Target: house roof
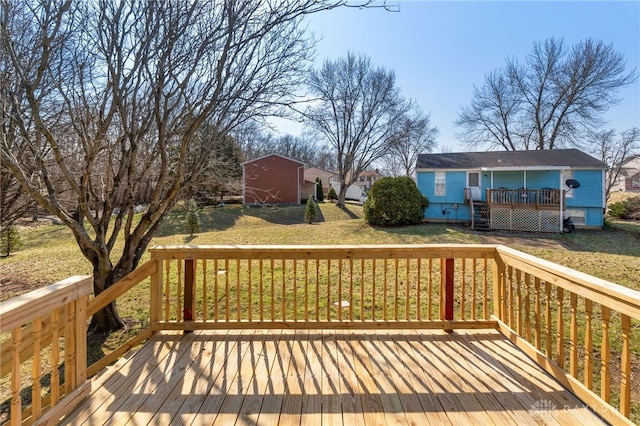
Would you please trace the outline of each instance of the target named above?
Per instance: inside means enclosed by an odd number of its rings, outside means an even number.
[[[418,155],[416,169],[483,169],[488,170],[537,168],[546,167],[559,169],[573,167],[606,168],[606,164],[599,160],[577,149],[560,149],[556,150],[528,151],[505,151],[423,154]]]
[[[258,158],[241,163],[241,167],[247,164],[255,162],[271,157],[277,157],[293,162],[300,164],[304,166],[304,163],[298,160],[297,160],[277,154],[269,154]]]

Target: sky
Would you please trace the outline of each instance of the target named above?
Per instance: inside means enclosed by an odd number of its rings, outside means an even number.
[[[400,7],[400,12],[389,12],[382,9],[341,8],[312,15],[308,19],[308,26],[318,40],[314,66],[319,67],[325,59],[334,60],[350,52],[363,53],[370,57],[373,64],[395,71],[397,85],[405,97],[414,99],[422,110],[431,114],[431,121],[440,131],[435,152],[448,151],[455,152],[468,150],[456,137],[455,121],[461,108],[471,103],[474,86],[481,87],[488,73],[504,66],[506,58],[524,59],[532,51],[534,43],[551,37],[562,38],[568,46],[590,37],[612,44],[614,49],[623,54],[627,62],[627,72],[636,67],[640,73],[640,1],[460,1],[395,1]],[[608,123],[606,127],[621,131],[640,126],[640,81],[617,93],[624,100],[609,110],[604,116]],[[274,123],[280,133],[298,134],[302,129],[301,125],[279,120]]]

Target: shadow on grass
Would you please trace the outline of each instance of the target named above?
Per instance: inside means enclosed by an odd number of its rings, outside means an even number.
[[[352,203],[345,202],[345,206],[341,209],[352,219],[359,219],[360,217],[355,213],[351,210],[349,208],[349,204],[351,204]]]
[[[204,232],[225,230],[233,227],[243,214],[243,206],[235,206],[216,207],[206,207],[199,211],[199,215],[201,223],[201,231]],[[167,216],[158,233],[161,237],[186,233],[186,218],[187,212],[182,206],[176,206],[172,212]]]

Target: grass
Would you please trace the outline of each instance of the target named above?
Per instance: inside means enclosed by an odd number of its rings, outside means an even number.
[[[362,218],[362,205],[349,203],[346,209],[339,209],[332,202],[320,203],[316,222],[310,225],[304,223],[304,205],[292,207],[245,208],[238,206],[203,209],[200,213],[202,231],[190,238],[185,228],[186,211],[178,208],[170,215],[150,245],[197,244],[389,244],[430,243],[501,243],[540,257],[640,291],[640,222],[609,221],[603,230],[579,230],[571,234],[548,234],[478,233],[459,225],[427,223],[412,227],[378,228],[368,226]],[[23,227],[20,232],[24,246],[22,250],[0,262],[0,275],[2,282],[0,301],[70,276],[91,274],[91,265],[81,255],[70,231],[63,225],[41,225]],[[90,347],[90,358],[98,359],[143,328],[148,313],[141,311],[140,300],[146,301],[147,293],[141,288],[135,288],[118,301],[120,313],[127,320],[128,330],[107,337],[93,336]]]

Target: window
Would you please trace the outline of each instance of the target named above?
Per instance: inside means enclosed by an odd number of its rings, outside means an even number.
[[[442,196],[446,195],[446,173],[444,172],[435,172],[435,195],[440,196]]]
[[[479,187],[479,173],[470,173],[472,172],[468,173],[468,186],[471,187]]]

